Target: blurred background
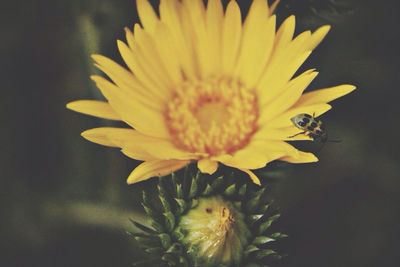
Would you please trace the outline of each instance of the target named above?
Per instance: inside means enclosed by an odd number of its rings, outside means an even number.
[[[64,105],[71,100],[101,98],[88,76],[96,72],[89,57],[90,53],[100,53],[121,62],[116,46],[116,39],[123,39],[123,28],[138,21],[134,0],[19,0],[2,2],[0,17],[1,40],[0,44],[1,106],[0,198],[0,266],[9,267],[36,266],[128,266],[142,256],[136,244],[124,231],[135,231],[128,219],[144,220],[139,203],[142,190],[153,186],[155,182],[126,186],[126,177],[137,163],[124,157],[118,150],[102,147],[86,141],[79,136],[83,130],[94,127],[109,125],[109,122],[68,111]],[[398,15],[400,4],[398,0],[375,1],[369,0],[282,0],[277,13],[281,22],[289,13],[297,15],[297,30],[314,29],[323,24],[331,24],[334,28],[302,69],[314,67],[321,72],[310,89],[349,83],[357,85],[359,89],[347,96],[334,102],[334,109],[323,117],[332,139],[342,139],[341,143],[328,143],[318,154],[320,162],[316,164],[289,166],[276,163],[263,171],[271,181],[271,192],[283,215],[276,225],[291,236],[280,246],[289,256],[278,266],[331,267],[350,267],[400,266],[399,240],[400,196],[399,157],[396,150],[399,146],[398,107],[400,84],[399,62],[400,32],[398,25]],[[318,151],[319,145],[310,143],[303,146],[310,151]],[[247,10],[250,1],[239,1],[243,10]]]

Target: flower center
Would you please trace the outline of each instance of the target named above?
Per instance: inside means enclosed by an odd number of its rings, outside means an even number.
[[[206,80],[186,81],[176,88],[172,98],[167,105],[166,122],[174,142],[177,147],[193,152],[206,153],[210,155],[215,155],[231,153],[245,146],[257,127],[256,123],[258,118],[258,105],[256,95],[254,90],[246,88],[243,84],[238,81],[227,78],[217,78],[213,77]]]

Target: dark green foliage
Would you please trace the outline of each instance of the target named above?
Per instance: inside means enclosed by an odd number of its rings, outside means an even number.
[[[318,21],[324,23],[336,23],[341,21],[345,19],[354,14],[354,1],[344,0],[305,0],[301,1],[295,0],[282,0],[278,8],[278,14],[287,16],[287,14],[301,14],[300,18],[304,20],[311,20]]]
[[[192,247],[190,251],[181,243],[187,233],[179,227],[179,218],[198,205],[200,198],[220,195],[227,201],[231,202],[244,216],[252,237],[248,238],[248,244],[242,252],[238,251],[244,255],[240,266],[263,266],[267,263],[273,263],[273,260],[280,258],[279,254],[273,250],[270,244],[287,236],[281,233],[271,233],[269,229],[272,223],[279,218],[279,214],[273,214],[270,210],[270,202],[266,200],[266,188],[244,183],[240,181],[235,181],[234,176],[227,177],[221,176],[215,177],[198,173],[192,174],[189,168],[185,168],[181,177],[173,173],[170,177],[160,178],[157,188],[157,197],[152,197],[144,191],[142,205],[149,218],[152,229],[134,221],[133,224],[143,232],[131,234],[145,251],[151,254],[151,266],[205,266],[196,257],[197,253]]]

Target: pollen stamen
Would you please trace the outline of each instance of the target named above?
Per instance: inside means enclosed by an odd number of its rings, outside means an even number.
[[[207,80],[187,81],[176,88],[172,98],[167,105],[166,118],[166,122],[174,142],[176,146],[192,152],[205,153],[212,155],[216,155],[224,153],[231,153],[245,146],[252,135],[257,129],[256,123],[258,118],[258,105],[256,95],[254,90],[246,88],[243,84],[236,80],[225,78],[211,78]]]

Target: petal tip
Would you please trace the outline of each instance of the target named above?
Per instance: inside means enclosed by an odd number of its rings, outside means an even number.
[[[320,28],[320,29],[324,31],[329,32],[331,29],[332,28],[331,25],[325,25]]]
[[[347,86],[348,86],[349,93],[357,89],[357,86],[348,84]]]
[[[97,75],[92,75],[91,74],[90,79],[96,83],[97,83],[103,78],[101,76]]]
[[[299,157],[300,159],[301,157],[304,161],[304,163],[314,163],[319,161],[318,157],[317,157],[312,153],[302,152]]]
[[[203,160],[199,160],[197,164],[199,169],[202,173],[206,173],[211,175],[217,171],[218,167],[218,162],[206,159],[201,159]]]
[[[81,103],[85,102],[83,101],[85,100],[77,100],[75,101],[74,101],[67,103],[65,107],[70,110],[77,112],[80,112],[79,107],[81,107]]]
[[[95,61],[97,62],[101,60],[102,57],[103,59],[103,56],[99,54],[91,54],[91,58]]]
[[[261,184],[260,180],[259,179],[251,170],[247,169],[239,169],[249,175],[250,178],[253,183],[260,186]]]
[[[132,180],[129,176],[126,181],[128,185],[131,185],[135,183],[133,180],[133,178]]]
[[[129,27],[124,27],[124,30],[126,34],[132,34],[132,32]]]
[[[117,39],[116,42],[117,42],[117,46],[123,45],[125,43],[121,40]]]
[[[319,158],[314,155],[315,154],[310,153],[309,156],[309,162],[312,163],[319,162]]]
[[[70,102],[65,105],[66,108],[70,110],[74,110],[75,102],[77,101],[72,101],[74,102]]]
[[[81,133],[80,135],[84,138],[87,139],[89,139],[91,135],[91,130],[86,130],[82,132]]]

